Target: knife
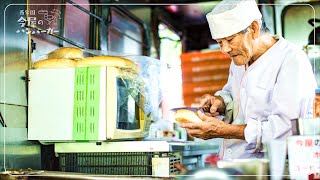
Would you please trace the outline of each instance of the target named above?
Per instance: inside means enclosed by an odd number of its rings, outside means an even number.
[[[182,110],[183,109],[193,111],[193,112],[197,113],[197,111],[201,110],[199,111],[205,112],[205,109],[203,109],[207,107],[176,107],[178,108],[173,108],[170,110],[176,112],[178,110]]]

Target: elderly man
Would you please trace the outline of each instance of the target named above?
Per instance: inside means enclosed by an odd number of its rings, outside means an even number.
[[[210,107],[209,111],[204,113],[198,112],[198,116],[204,121],[199,123],[181,123],[181,127],[186,128],[188,134],[194,137],[205,139],[218,138],[224,138],[224,153],[223,155],[224,159],[242,158],[261,158],[264,156],[265,144],[274,139],[285,139],[292,134],[291,127],[291,120],[301,117],[312,116],[312,107],[316,86],[315,78],[313,74],[311,65],[306,55],[300,48],[295,46],[279,36],[272,36],[268,31],[262,19],[262,16],[255,1],[251,0],[243,0],[231,1],[225,0],[216,6],[207,16],[208,23],[211,31],[212,37],[219,43],[221,50],[229,55],[232,60],[227,84],[222,89],[213,95],[204,95],[200,105]],[[223,122],[213,116],[219,115],[226,115]]]

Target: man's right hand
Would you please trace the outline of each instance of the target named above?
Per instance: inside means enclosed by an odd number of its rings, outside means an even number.
[[[225,110],[225,105],[222,97],[220,96],[214,96],[209,94],[205,94],[200,101],[200,107],[204,107],[204,113],[208,116],[216,116],[224,114]]]

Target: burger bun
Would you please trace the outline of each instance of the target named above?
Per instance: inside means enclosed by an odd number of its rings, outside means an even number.
[[[135,70],[137,69],[137,65],[132,61],[128,59],[120,57],[114,56],[94,56],[92,57],[87,57],[78,61],[77,62],[77,67],[81,67],[98,66],[107,66],[123,68],[131,69]]]
[[[190,110],[184,109],[180,109],[175,112],[175,116],[174,116],[176,121],[180,123],[192,123],[190,122],[194,123],[203,122],[196,113]]]
[[[83,57],[83,51],[81,49],[73,47],[61,47],[52,52],[48,54],[48,59],[59,59],[63,58],[70,59],[82,59]]]
[[[74,68],[76,65],[76,61],[69,59],[65,59],[61,58],[63,59],[47,59],[38,61],[33,64],[33,68],[38,69],[48,69],[65,68]]]

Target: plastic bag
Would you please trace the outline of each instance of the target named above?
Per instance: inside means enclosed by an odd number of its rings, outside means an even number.
[[[134,62],[138,66],[138,70],[135,70],[128,68],[115,67],[121,69],[121,73],[118,78],[122,81],[117,81],[118,87],[118,93],[122,94],[122,96],[118,97],[118,103],[122,109],[123,112],[126,111],[130,112],[135,110],[132,106],[132,101],[142,109],[145,114],[150,115],[151,113],[151,118],[156,122],[159,118],[158,114],[160,104],[162,100],[162,94],[165,92],[162,84],[163,80],[162,74],[166,73],[167,68],[166,64],[162,63],[157,59],[145,56],[131,55],[99,50],[87,50],[81,50],[83,53],[83,58],[90,57],[105,55],[106,56],[113,56],[128,59]],[[68,47],[64,47],[56,49],[48,54],[36,57],[33,61],[36,62],[40,60],[48,59],[48,55],[63,49],[68,49]],[[80,58],[74,59],[75,61],[80,60]],[[75,49],[73,46],[71,49]],[[132,112],[127,114],[133,114]]]

